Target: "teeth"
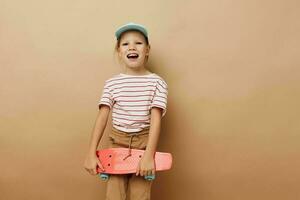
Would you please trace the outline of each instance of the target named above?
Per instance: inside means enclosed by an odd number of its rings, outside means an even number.
[[[139,55],[135,53],[132,53],[128,54],[128,56],[137,56]]]
[[[127,59],[128,58],[136,57],[137,59],[138,55],[137,53],[130,53],[127,55]]]

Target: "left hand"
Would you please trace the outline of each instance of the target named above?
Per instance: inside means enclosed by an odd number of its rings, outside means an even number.
[[[155,165],[153,156],[152,156],[145,154],[144,154],[138,165],[136,173],[136,176],[140,175],[141,176],[146,176],[155,175]]]

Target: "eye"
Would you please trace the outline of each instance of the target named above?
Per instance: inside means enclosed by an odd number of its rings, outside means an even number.
[[[122,43],[122,46],[124,46],[128,45],[128,43]]]
[[[144,44],[141,42],[136,42],[136,44]]]

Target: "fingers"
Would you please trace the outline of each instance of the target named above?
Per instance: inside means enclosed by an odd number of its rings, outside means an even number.
[[[148,176],[155,175],[155,170],[153,169],[149,170],[145,173],[145,176]]]
[[[97,167],[96,167],[92,169],[92,174],[94,175],[98,174],[98,172]]]
[[[84,167],[85,169],[89,174],[94,175],[98,174],[100,172],[106,171],[105,170],[100,161],[95,155],[88,155],[84,162]]]
[[[153,168],[152,173],[151,175],[155,176],[155,170]]]
[[[105,170],[102,165],[100,161],[98,159],[97,164],[97,166],[100,170],[101,172],[105,171]]]
[[[92,175],[97,175],[98,173],[96,167],[92,169],[91,168],[90,173]]]
[[[97,173],[95,168],[93,169],[86,169],[87,172],[92,175],[96,175]]]
[[[105,171],[102,166],[103,165],[98,166],[100,165],[97,165],[93,168],[89,168],[85,167],[86,171],[90,174],[93,175],[97,175],[98,173],[98,167],[99,169],[101,172],[104,171]]]
[[[92,175],[93,175],[93,170],[88,168],[85,168],[88,173]]]
[[[155,170],[153,169],[148,170],[144,170],[138,169],[136,173],[136,176],[140,175],[141,176],[148,176],[155,175]]]
[[[136,176],[137,176],[141,173],[140,168],[140,164],[139,162],[136,172]]]
[[[140,176],[144,176],[145,172],[144,170],[140,170]]]

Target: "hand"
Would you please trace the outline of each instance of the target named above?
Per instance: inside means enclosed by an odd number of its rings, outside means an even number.
[[[92,175],[94,175],[98,174],[97,169],[98,167],[100,170],[101,171],[105,171],[100,161],[97,156],[93,154],[94,155],[89,155],[87,156],[85,161],[84,164],[84,168]]]
[[[155,165],[154,158],[151,156],[147,156],[149,155],[144,154],[138,165],[137,169],[136,176],[140,175],[141,176],[148,176],[155,175]]]

